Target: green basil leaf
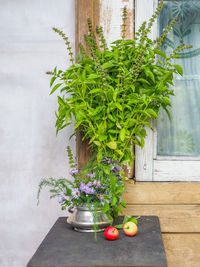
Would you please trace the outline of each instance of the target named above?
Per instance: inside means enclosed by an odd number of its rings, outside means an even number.
[[[54,82],[57,77],[53,76],[51,79],[50,84],[50,88],[52,86]]]
[[[115,150],[117,147],[117,143],[114,141],[112,141],[106,144],[110,149]]]
[[[63,84],[61,83],[59,83],[55,85],[52,90],[51,89],[50,95],[54,93],[57,89],[58,88]]]
[[[162,58],[167,59],[167,58],[166,54],[162,51],[157,49],[154,49],[154,52],[162,57]]]
[[[125,140],[126,132],[126,131],[123,127],[120,131],[120,132],[119,136],[122,142]]]
[[[182,76],[183,76],[183,70],[181,66],[177,64],[172,65],[174,66],[178,73]]]

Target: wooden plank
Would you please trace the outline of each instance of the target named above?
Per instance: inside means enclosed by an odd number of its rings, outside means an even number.
[[[100,1],[98,0],[76,0],[76,54],[79,53],[79,43],[81,43],[85,46],[86,46],[84,38],[84,34],[88,33],[88,18],[90,18],[94,27],[99,24],[100,5]],[[76,160],[78,165],[78,169],[82,168],[87,162],[91,155],[91,151],[89,150],[89,146],[87,141],[82,141],[82,139],[83,135],[80,133],[80,129],[76,136]]]
[[[153,170],[154,176],[153,180],[156,181],[193,181],[200,182],[200,161],[194,160],[196,161],[186,160],[154,160],[154,166]]]
[[[90,18],[94,26],[99,25],[99,9],[100,1],[98,0],[76,0],[76,53],[78,53],[79,49],[79,43],[82,43],[85,47],[85,41],[84,36],[87,32],[88,34],[88,18]]]
[[[136,182],[135,184],[132,182],[126,184],[126,188],[127,192],[124,193],[124,197],[127,203],[132,204],[200,204],[200,183],[189,183],[185,182],[181,183],[169,182],[171,183],[163,182],[165,183],[153,182],[155,183],[147,182]]]
[[[135,176],[137,181],[152,181],[153,167],[153,144],[154,134],[152,130],[148,128],[146,128],[147,135],[145,138],[145,144],[142,150],[140,147],[136,146],[135,165]]]
[[[182,232],[183,233],[192,232],[192,233],[196,232],[200,233],[200,205],[128,205],[126,209],[123,210],[125,215],[156,216],[158,216],[160,221],[161,227],[161,231],[163,232],[178,233]]]
[[[155,148],[154,143],[156,131],[153,132],[150,128],[146,128],[147,135],[145,139],[145,143],[143,149],[142,149],[138,146],[136,146],[135,166],[136,166],[135,171],[135,176],[137,181],[152,181],[153,179],[153,168],[154,146]],[[137,31],[143,22],[149,20],[153,14],[155,8],[158,1],[152,0],[135,0],[135,30]],[[153,26],[152,30],[149,34],[150,39],[151,38],[155,38],[157,34],[157,30],[156,23],[154,23]],[[155,131],[157,129],[153,126],[154,122],[152,120],[152,125]]]
[[[127,27],[126,38],[129,39],[133,39],[134,35],[134,1],[132,0],[126,0],[128,1],[120,0],[100,0],[100,23],[103,28],[104,28],[104,32],[105,38],[109,44],[114,41],[120,38],[121,37],[122,13],[123,8],[126,7],[127,11],[127,22],[126,20]]]
[[[80,41],[85,47],[84,33],[88,33],[88,28],[87,21],[90,17],[95,28],[96,25],[101,25],[104,29],[105,37],[109,43],[119,38],[120,38],[122,19],[121,20],[122,9],[125,5],[127,8],[127,31],[126,38],[133,38],[134,32],[134,0],[112,0],[108,1],[104,0],[76,0],[76,55],[79,51],[79,45]],[[78,169],[85,165],[91,155],[87,141],[85,142],[82,141],[82,136],[79,132],[76,136],[76,158],[78,165]],[[134,164],[131,168],[126,171],[126,175],[129,177],[133,177],[134,169]]]
[[[200,234],[164,234],[162,235],[165,248],[166,255],[167,257],[168,267],[199,267],[200,265]]]

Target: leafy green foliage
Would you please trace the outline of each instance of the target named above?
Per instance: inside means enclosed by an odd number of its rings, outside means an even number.
[[[122,229],[125,223],[128,223],[126,222],[130,221],[136,224],[136,226],[138,222],[137,221],[140,217],[140,216],[136,218],[131,216],[125,216],[123,220],[122,224],[116,225],[114,226],[118,229]]]
[[[44,187],[48,187],[50,194],[50,198],[58,197],[62,210],[66,209],[67,206],[77,206],[80,204],[90,204],[95,205],[98,207],[102,207],[103,212],[111,215],[117,217],[119,213],[122,213],[122,207],[126,207],[125,201],[121,198],[124,191],[124,182],[125,178],[123,169],[116,162],[112,162],[111,160],[99,163],[91,158],[87,164],[80,172],[76,169],[76,165],[70,148],[68,145],[67,149],[68,157],[70,166],[72,170],[69,174],[73,180],[64,178],[54,179],[56,178],[42,179],[40,183],[37,196],[38,204],[41,191]]]
[[[54,29],[65,41],[72,64],[66,71],[54,69],[50,84],[52,89],[50,95],[59,88],[61,93],[58,99],[59,106],[56,115],[57,119],[56,124],[57,132],[68,125],[75,124],[74,131],[74,135],[80,129],[83,133],[83,140],[88,139],[92,150],[95,152],[97,160],[100,163],[103,158],[108,157],[114,160],[118,159],[123,163],[131,163],[134,156],[131,148],[133,144],[143,147],[146,134],[146,127],[151,128],[151,120],[159,118],[159,111],[161,107],[170,115],[168,108],[172,105],[169,96],[174,94],[170,86],[173,85],[173,74],[178,74],[183,75],[182,68],[178,65],[174,65],[171,63],[181,50],[187,47],[182,44],[175,49],[169,57],[160,48],[164,40],[176,21],[176,17],[168,26],[160,37],[153,41],[147,37],[151,30],[153,24],[163,7],[163,1],[162,1],[149,21],[142,24],[135,36],[134,40],[125,40],[127,12],[125,7],[122,16],[122,38],[112,43],[109,49],[103,35],[103,31],[101,27],[97,27],[95,34],[90,20],[88,20],[89,34],[85,36],[87,46],[87,50],[80,43],[80,53],[76,64],[72,57],[71,48],[67,38],[63,32],[55,28]]]

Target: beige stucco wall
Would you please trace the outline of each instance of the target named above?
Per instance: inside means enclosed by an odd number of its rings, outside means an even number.
[[[47,191],[43,192],[40,206],[36,207],[36,196],[39,180],[43,177],[58,177],[66,175],[69,169],[65,150],[72,130],[68,128],[56,137],[54,125],[55,121],[54,112],[57,106],[56,95],[49,96],[49,77],[44,73],[56,65],[62,67],[67,66],[69,63],[64,44],[60,38],[50,29],[55,26],[62,28],[69,35],[74,48],[75,36],[75,5],[73,0],[19,0],[15,1],[8,0],[1,1],[0,18],[0,235],[1,239],[0,246],[0,267],[24,267],[58,216],[66,214],[60,211],[57,200],[49,200]],[[75,144],[73,139],[71,144],[75,152]]]

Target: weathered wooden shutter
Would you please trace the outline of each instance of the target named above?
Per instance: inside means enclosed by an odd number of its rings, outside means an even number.
[[[132,0],[80,0],[76,0],[76,53],[80,52],[79,51],[79,45],[80,41],[85,46],[84,34],[88,32],[88,28],[87,21],[90,17],[94,26],[99,25],[103,26],[104,30],[104,34],[106,39],[109,43],[115,40],[120,37],[120,31],[122,22],[121,19],[121,15],[123,7],[126,6],[128,11],[127,28],[127,36],[125,37],[132,39],[134,35],[134,1]],[[78,169],[84,166],[91,155],[88,145],[87,141],[82,141],[82,137],[79,132],[76,137],[76,157],[78,165]],[[133,177],[134,169],[134,163],[130,170],[127,170],[127,176]]]

